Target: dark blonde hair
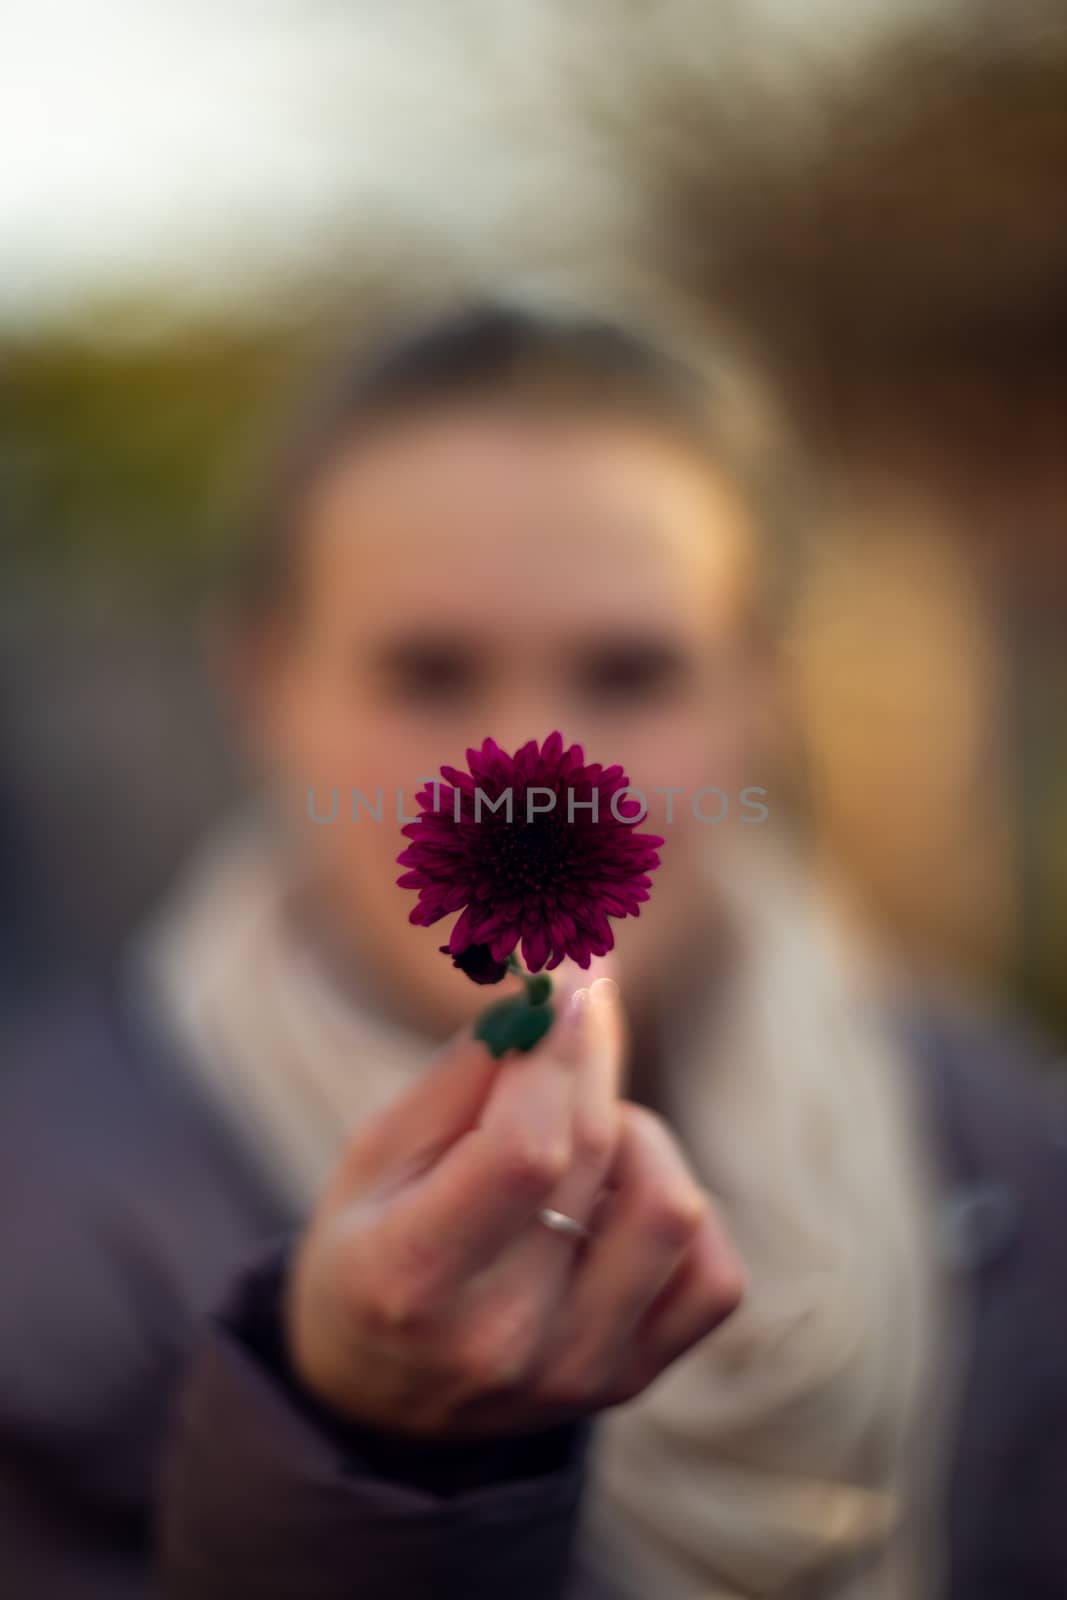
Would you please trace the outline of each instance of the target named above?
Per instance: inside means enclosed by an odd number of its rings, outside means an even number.
[[[294,596],[301,546],[301,506],[312,485],[340,451],[377,428],[471,401],[585,411],[596,416],[616,415],[661,429],[710,459],[718,455],[708,387],[694,370],[646,338],[616,323],[598,318],[551,315],[492,302],[466,307],[348,358],[285,450],[245,534],[229,592],[231,621],[254,625],[276,614]]]

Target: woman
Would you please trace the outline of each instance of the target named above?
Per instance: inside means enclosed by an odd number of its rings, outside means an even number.
[[[1067,1584],[1064,1311],[1054,1298],[1067,1157],[979,1039],[940,1022],[770,843],[762,783],[766,694],[752,509],[693,379],[625,331],[488,307],[448,319],[355,366],[285,468],[241,574],[227,652],[269,801],[213,843],[137,947],[105,1017],[75,1014],[32,1036],[4,1080],[6,1308],[2,1341],[6,1591],[28,1595],[323,1596],[524,1595],[1050,1597]],[[443,927],[412,927],[394,864],[415,788],[488,734],[508,751],[559,727],[595,760],[623,762],[666,842],[650,905],[620,925],[613,967],[559,972],[559,1021],[529,1056],[495,1064],[466,1027],[486,997],[440,951]]]

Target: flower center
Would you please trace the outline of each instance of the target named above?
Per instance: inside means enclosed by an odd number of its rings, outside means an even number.
[[[483,857],[501,891],[516,894],[543,893],[554,885],[565,871],[571,855],[572,830],[557,812],[530,821],[520,820],[510,823],[502,820],[492,831],[492,837],[487,841]]]

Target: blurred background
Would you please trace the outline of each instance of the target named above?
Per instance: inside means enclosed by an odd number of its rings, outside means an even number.
[[[845,871],[887,933],[931,972],[1028,1015],[1067,1041],[1067,137],[1067,21],[1059,4],[980,0],[519,0],[340,4],[334,0],[15,0],[4,8],[0,68],[0,987],[10,1002],[59,974],[104,972],[119,941],[238,782],[201,652],[205,600],[230,547],[247,480],[306,371],[342,336],[448,294],[498,287],[634,313],[699,354],[767,473],[772,535],[786,602],[781,632],[801,751],[793,798],[826,871]]]

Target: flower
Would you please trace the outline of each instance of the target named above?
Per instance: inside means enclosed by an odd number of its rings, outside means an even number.
[[[533,739],[510,757],[491,739],[466,752],[469,771],[442,766],[442,779],[417,794],[421,816],[402,830],[411,843],[397,859],[407,869],[397,883],[418,891],[418,902],[409,917],[413,924],[429,926],[451,913],[460,912],[445,950],[477,982],[493,982],[493,965],[504,966],[517,947],[529,972],[554,968],[567,956],[583,968],[614,946],[610,918],[637,915],[652,886],[648,875],[659,863],[660,837],[634,831],[642,807],[630,795],[623,767],[586,763],[580,745],[565,746],[557,730],[539,746]]]

